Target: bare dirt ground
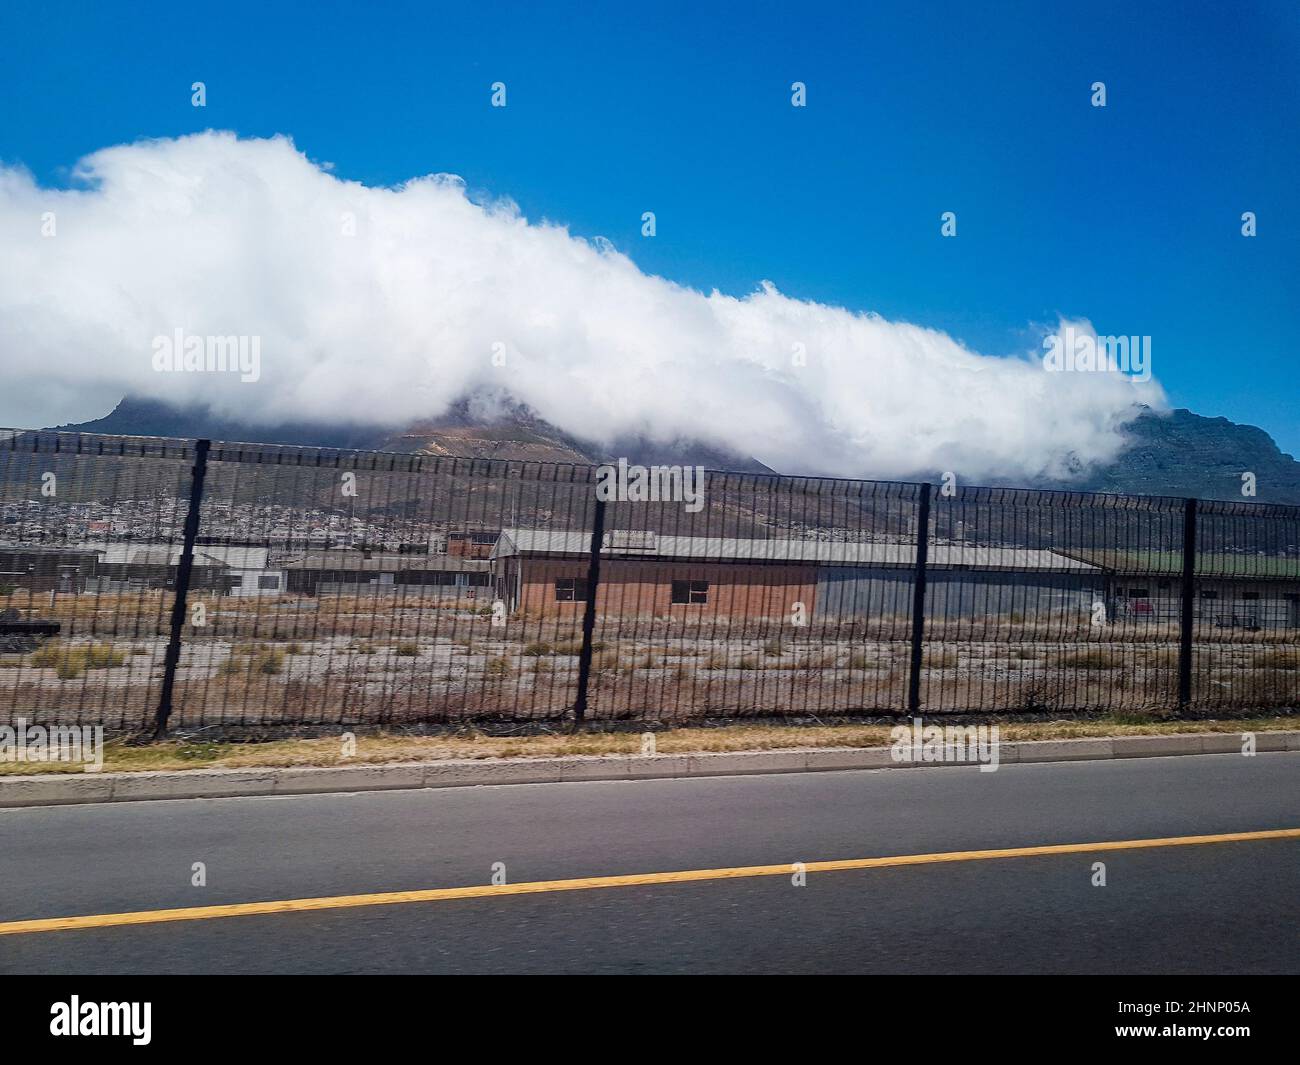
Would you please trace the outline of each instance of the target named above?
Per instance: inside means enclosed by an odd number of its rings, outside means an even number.
[[[202,625],[186,625],[176,678],[174,727],[262,725],[563,720],[576,696],[581,635],[577,620],[512,616],[497,624],[483,599],[350,596],[266,597],[208,599]],[[597,617],[589,708],[591,719],[683,722],[700,719],[892,713],[906,707],[910,620],[893,616],[794,626],[786,619],[716,619],[687,623],[678,619]],[[1054,615],[927,620],[920,703],[924,713],[976,711],[1037,714],[1164,713],[1176,703],[1178,635],[1173,625],[1139,621],[1093,626],[1085,616]],[[24,590],[9,598],[25,615],[61,621],[64,632],[29,654],[0,654],[0,721],[17,718],[142,729],[158,706],[171,601],[161,592],[95,596],[29,596]],[[1300,708],[1300,629],[1249,633],[1205,628],[1195,644],[1193,709],[1202,713]]]

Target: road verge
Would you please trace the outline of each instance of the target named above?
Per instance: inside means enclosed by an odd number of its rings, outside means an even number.
[[[467,759],[406,763],[321,766],[0,776],[0,808],[130,801],[288,795],[497,785],[659,779],[824,771],[975,767],[970,763],[896,761],[890,747],[861,748],[801,748],[711,753]],[[1243,737],[1237,733],[1192,733],[1055,740],[1003,742],[999,750],[1000,765],[1085,760],[1243,753]],[[1300,751],[1300,731],[1254,732],[1255,752]]]

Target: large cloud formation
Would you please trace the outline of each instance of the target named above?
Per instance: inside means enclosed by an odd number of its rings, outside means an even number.
[[[204,401],[221,414],[258,422],[302,420],[403,425],[438,415],[461,396],[508,394],[570,433],[601,442],[641,435],[660,442],[691,438],[755,457],[780,470],[894,477],[924,470],[958,470],[965,478],[1061,475],[1068,460],[1107,461],[1119,452],[1119,428],[1142,404],[1163,405],[1158,384],[1135,385],[1116,373],[1045,373],[1039,349],[1015,358],[982,357],[939,331],[786,296],[767,283],[745,298],[705,294],[644,273],[606,241],[575,238],[562,226],[527,221],[509,201],[475,203],[458,178],[438,174],[386,189],[345,181],[308,159],[287,139],[251,140],[213,133],[106,148],[81,161],[73,189],[42,189],[23,169],[0,167],[0,415],[7,424],[45,424],[99,415],[125,393],[181,402]],[[236,374],[157,372],[154,339],[179,330],[190,336],[259,336],[261,377],[247,384]]]

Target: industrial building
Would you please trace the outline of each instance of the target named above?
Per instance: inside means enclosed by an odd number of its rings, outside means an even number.
[[[896,543],[672,536],[653,533],[616,531],[607,534],[602,547],[597,610],[611,615],[788,617],[799,603],[808,620],[824,620],[909,614],[911,608],[916,546]],[[1086,607],[1100,595],[1105,584],[1097,567],[1050,551],[958,545],[932,545],[927,570],[930,588],[927,600],[931,614],[949,616]],[[538,615],[578,613],[586,599],[590,536],[586,532],[506,529],[492,551],[495,593],[509,611],[521,609]]]

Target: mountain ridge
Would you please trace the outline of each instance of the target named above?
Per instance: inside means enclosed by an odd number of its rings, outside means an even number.
[[[176,407],[159,401],[127,396],[103,418],[56,427],[59,431],[148,436],[198,437],[278,444],[543,462],[598,463],[621,457],[644,464],[685,464],[743,472],[777,472],[754,459],[686,439],[664,444],[633,436],[602,448],[546,422],[522,405],[506,403],[487,415],[465,399],[440,416],[399,429],[380,425],[341,426],[307,422],[255,425],[215,415],[202,406]],[[1081,469],[1079,478],[997,482],[994,486],[1201,498],[1300,505],[1300,462],[1280,449],[1264,429],[1180,408],[1164,413],[1145,410],[1125,426],[1126,447],[1115,462]],[[1254,474],[1256,495],[1242,495],[1243,474]],[[935,472],[917,471],[920,479],[937,477]]]

